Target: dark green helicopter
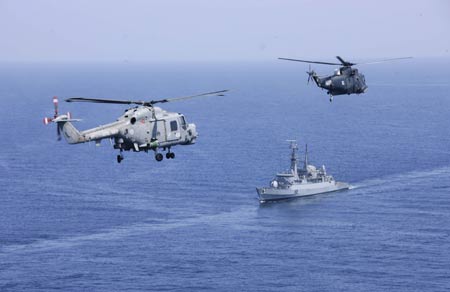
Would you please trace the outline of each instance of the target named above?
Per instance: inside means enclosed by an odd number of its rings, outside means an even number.
[[[283,58],[278,59],[284,60],[309,63],[328,65],[338,65],[342,67],[336,69],[333,75],[321,77],[316,74],[316,72],[309,67],[309,71],[305,72],[308,74],[308,84],[311,79],[313,79],[317,86],[323,89],[326,89],[328,94],[330,95],[330,102],[333,102],[333,96],[347,94],[360,94],[365,92],[368,87],[366,84],[364,75],[356,69],[351,67],[360,64],[372,64],[397,60],[404,59],[408,59],[413,57],[405,57],[380,60],[372,62],[360,63],[354,63],[343,60],[340,56],[335,57],[340,61],[340,63],[336,63],[316,61],[301,60],[297,59]]]

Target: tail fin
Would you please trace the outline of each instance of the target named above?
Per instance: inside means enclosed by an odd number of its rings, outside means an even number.
[[[78,120],[71,119],[70,120],[69,115],[61,115],[52,121],[58,124],[57,125],[58,129],[62,132],[64,137],[69,144],[74,144],[86,142],[84,138],[71,122],[73,121],[77,121]]]

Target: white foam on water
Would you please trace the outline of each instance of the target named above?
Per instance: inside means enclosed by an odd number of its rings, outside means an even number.
[[[450,175],[450,166],[447,166],[429,170],[415,171],[398,174],[377,178],[365,180],[354,184],[352,189],[370,188],[375,186],[392,187],[398,186],[400,184],[406,184],[411,182],[415,182],[432,177],[436,177],[446,175]]]

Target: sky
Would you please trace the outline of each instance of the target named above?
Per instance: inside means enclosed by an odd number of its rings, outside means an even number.
[[[306,58],[330,60],[338,54],[352,60],[368,58],[383,58],[407,56],[420,57],[450,57],[450,1],[445,0],[375,1],[347,0],[334,1],[278,0],[128,0],[80,0],[74,1],[52,0],[0,0],[0,61],[15,62],[133,62],[178,61],[194,62],[211,61],[257,61],[272,60],[278,57]]]

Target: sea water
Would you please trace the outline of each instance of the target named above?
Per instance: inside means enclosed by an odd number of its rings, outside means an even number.
[[[240,63],[7,64],[0,65],[0,291],[190,291],[442,291],[450,289],[450,75],[448,59],[413,59],[394,63],[360,67],[370,88],[364,95],[336,96],[331,104],[325,92],[306,82],[305,66],[286,62]],[[92,144],[72,145],[56,140],[55,125],[43,126],[42,117],[53,115],[52,95],[60,96],[60,113],[70,111],[73,117],[82,119],[75,127],[86,129],[113,121],[122,114],[126,106],[62,102],[64,98],[75,96],[103,98],[149,100],[195,94],[223,89],[231,90],[225,97],[209,97],[162,105],[164,109],[185,114],[188,121],[197,124],[199,137],[196,145],[173,147],[176,159],[155,161],[153,153],[125,152],[125,159],[120,165],[116,161],[117,152],[106,139],[99,148]],[[259,204],[255,188],[268,185],[275,173],[289,168],[290,149],[286,139],[297,139],[301,151],[307,142],[311,164],[324,165],[337,180],[352,183],[352,190],[285,202]],[[319,74],[327,74],[329,68],[318,67]]]

